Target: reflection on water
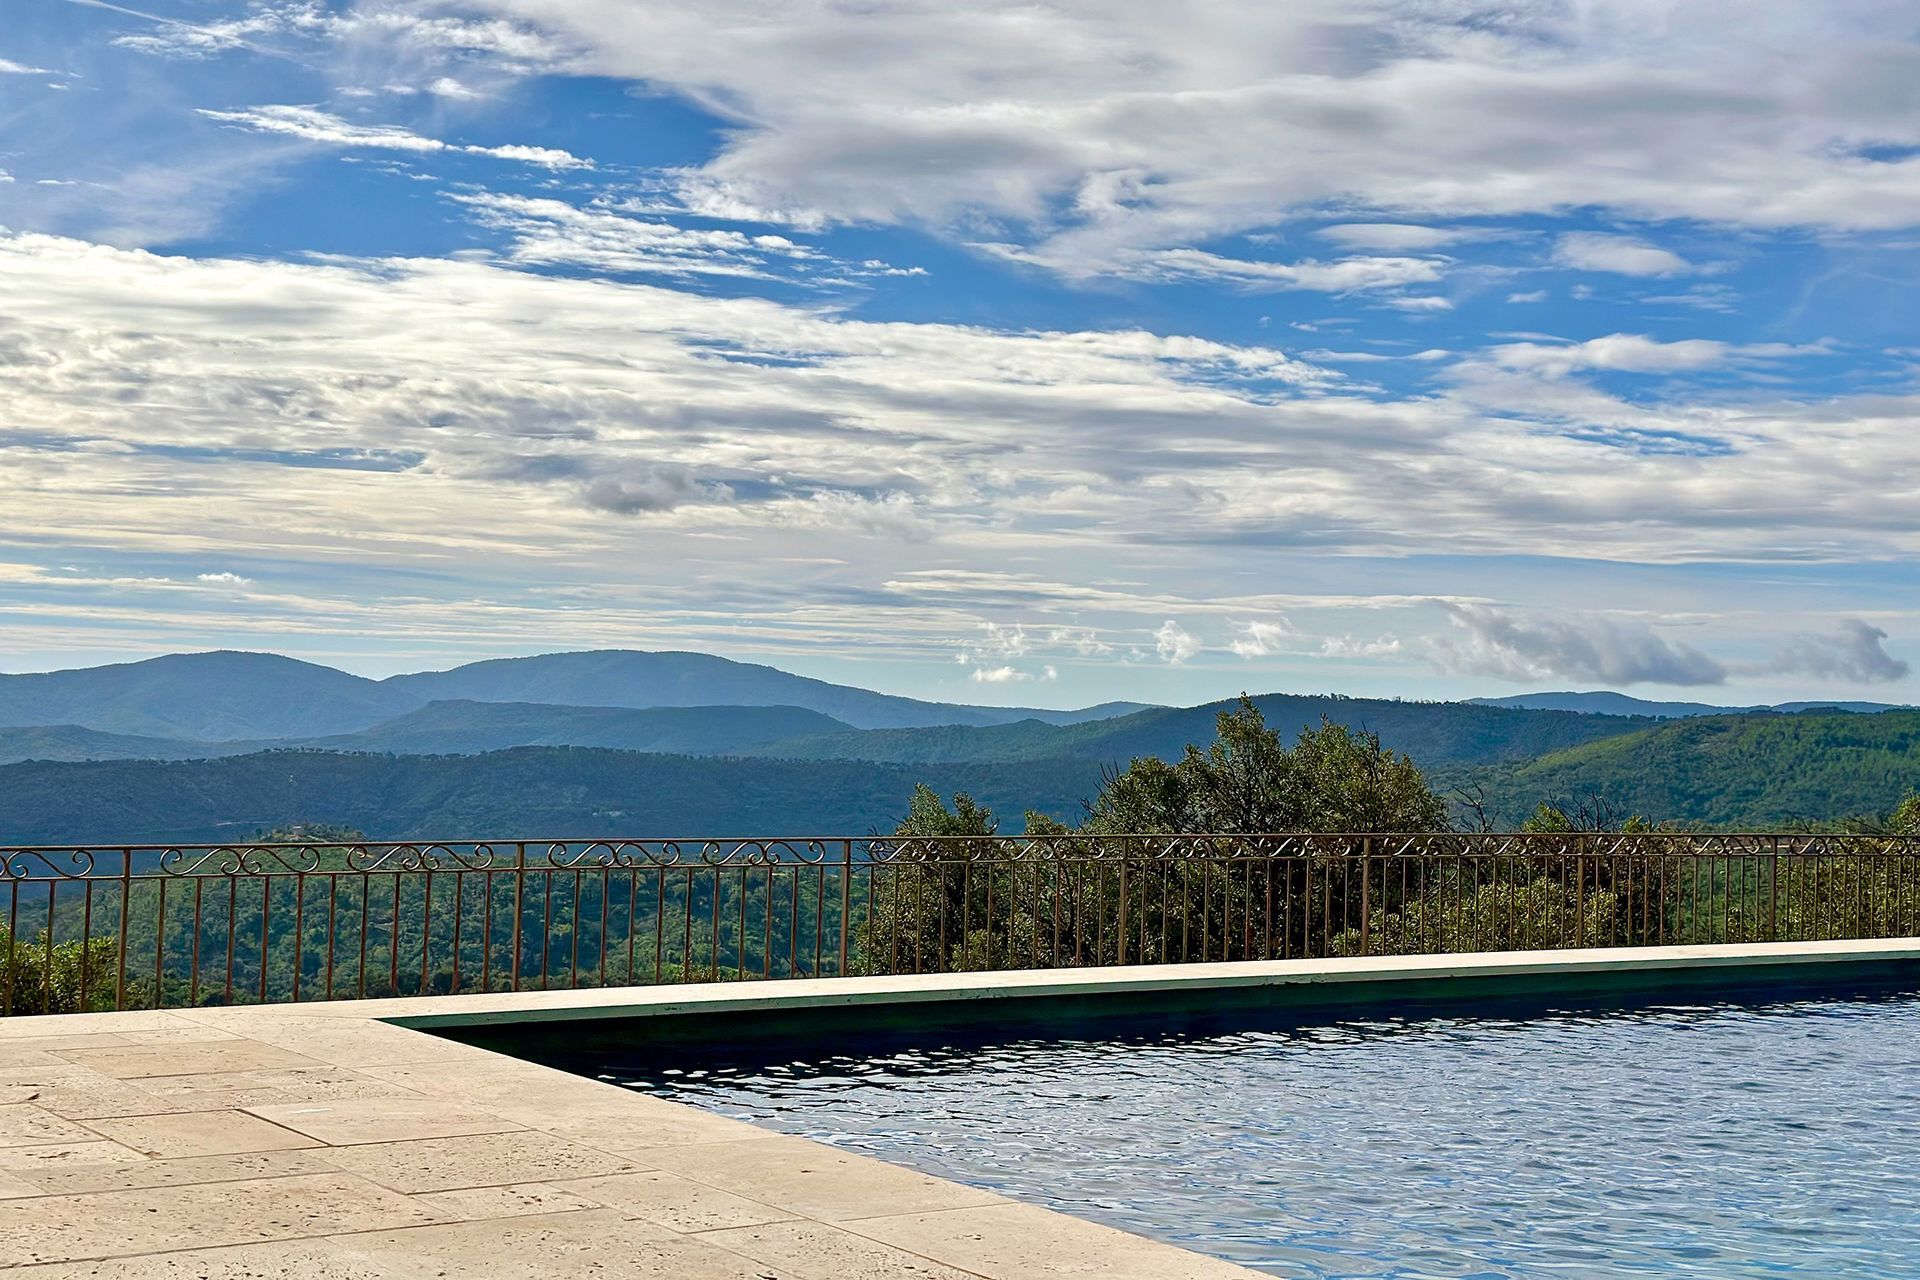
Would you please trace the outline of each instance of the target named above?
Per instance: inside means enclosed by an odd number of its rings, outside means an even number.
[[[784,1052],[598,1053],[593,1072],[626,1085],[862,1151],[1288,1276],[1583,1277],[1624,1275],[1920,1277],[1920,995],[1911,991],[1733,1005],[1458,1012],[1408,1010],[1404,1016],[1317,1022],[1240,1010],[1162,1018],[1100,1033],[893,1031],[827,1049],[784,1042]]]

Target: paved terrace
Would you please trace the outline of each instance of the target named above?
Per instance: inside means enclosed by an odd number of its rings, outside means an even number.
[[[1246,963],[558,992],[28,1018],[0,1021],[0,1276],[125,1278],[670,1277],[674,1280],[1013,1280],[1059,1276],[1210,1280],[1253,1272],[948,1181],[435,1037],[413,1027],[750,1007],[792,1007],[1315,982],[1359,982],[1839,960],[1920,960],[1920,940]]]

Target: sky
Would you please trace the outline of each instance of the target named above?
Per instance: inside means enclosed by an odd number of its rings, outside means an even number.
[[[1817,696],[1920,702],[1920,11],[1908,0],[1800,3],[1163,0],[646,0],[12,0],[0,40],[0,670],[40,670],[208,648],[269,649],[373,675],[567,648],[695,649],[925,698],[1065,707],[1116,698],[1191,703],[1249,690],[1440,698],[1583,687],[1737,704]]]

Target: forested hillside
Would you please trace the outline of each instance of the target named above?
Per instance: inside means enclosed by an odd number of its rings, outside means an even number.
[[[273,751],[213,760],[23,763],[0,767],[0,844],[238,840],[268,829],[315,822],[348,824],[376,839],[645,835],[862,834],[893,826],[917,782],[926,781],[947,792],[966,789],[1010,816],[1032,807],[1060,817],[1078,817],[1081,801],[1099,789],[1099,766],[1083,761],[1015,765],[885,766],[861,762],[737,760],[570,748],[520,748],[477,756],[393,756],[312,751]]]
[[[1475,704],[1364,699],[1327,695],[1267,694],[1252,699],[1270,725],[1290,737],[1327,719],[1354,729],[1378,733],[1386,747],[1409,755],[1426,767],[1520,759],[1651,727],[1650,719],[1502,708]],[[814,759],[848,758],[911,763],[966,761],[1003,762],[1067,758],[1122,764],[1136,756],[1178,757],[1187,744],[1211,741],[1218,713],[1236,705],[1231,700],[1187,708],[1153,708],[1117,718],[1070,726],[1051,726],[1032,721],[992,727],[947,726],[824,735],[775,744],[759,753]]]
[[[1920,711],[1890,711],[1871,714],[1812,712],[1687,718],[1512,765],[1439,771],[1443,782],[1482,788],[1493,816],[1504,826],[1522,820],[1541,800],[1601,800],[1618,815],[1637,814],[1655,821],[1692,821],[1718,826],[1765,827],[1796,823],[1820,823],[1885,813],[1907,792],[1920,787]]]

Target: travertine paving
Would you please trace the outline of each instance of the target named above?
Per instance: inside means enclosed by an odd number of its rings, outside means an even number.
[[[1920,962],[1920,941],[1649,949],[792,982],[0,1019],[0,1277],[209,1280],[406,1277],[660,1277],[664,1280],[1005,1280],[1074,1276],[1135,1280],[1205,1280],[1252,1275],[1235,1266],[882,1162],[515,1060],[396,1024],[585,1017],[762,1005],[771,1007],[1299,982],[1380,982],[1407,978],[1870,959]]]

